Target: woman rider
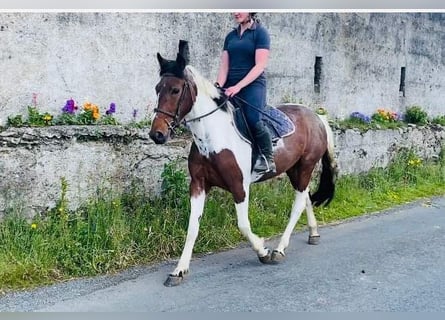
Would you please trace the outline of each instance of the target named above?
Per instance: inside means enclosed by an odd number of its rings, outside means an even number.
[[[266,103],[266,78],[264,73],[268,60],[270,45],[270,37],[268,31],[255,19],[256,13],[237,12],[232,15],[239,26],[228,33],[225,39],[216,85],[225,88],[225,94],[230,97],[236,96],[242,99],[241,103],[243,111],[250,129],[259,148],[261,153],[254,167],[255,172],[263,174],[269,172],[275,172],[276,168],[273,159],[273,152],[270,134],[268,130],[261,119],[261,110],[264,110]]]

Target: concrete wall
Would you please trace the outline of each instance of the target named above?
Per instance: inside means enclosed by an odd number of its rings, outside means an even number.
[[[117,193],[136,187],[150,194],[158,194],[161,184],[161,174],[164,164],[179,157],[185,166],[190,140],[173,139],[165,146],[156,145],[150,140],[146,129],[138,129],[115,126],[61,126],[42,128],[11,128],[0,133],[0,218],[8,208],[21,208],[29,216],[46,209],[54,207],[61,194],[61,179],[65,178],[68,183],[68,198],[72,209],[96,194],[98,188],[109,189]],[[445,145],[445,127],[410,127],[401,129],[370,131],[363,133],[356,130],[334,130],[335,136],[336,154],[340,175],[367,171],[373,167],[385,167],[398,150],[403,147],[415,150],[419,156],[426,159],[436,157]]]
[[[154,87],[158,80],[158,67],[155,55],[159,52],[169,58],[174,58],[179,38],[189,40],[192,64],[210,79],[215,80],[224,37],[234,24],[229,13],[13,13],[2,12],[0,16],[0,125],[5,123],[8,116],[19,113],[26,114],[26,106],[31,104],[33,92],[38,94],[38,108],[57,115],[67,99],[72,98],[81,104],[87,100],[100,105],[103,111],[112,101],[117,104],[119,121],[130,122],[134,108],[138,110],[138,121],[153,109],[155,100]],[[259,13],[261,20],[271,33],[272,47],[268,71],[270,104],[278,103],[286,97],[312,106],[321,105],[328,109],[331,116],[343,118],[355,110],[370,114],[381,107],[403,112],[408,105],[419,104],[431,115],[444,114],[445,89],[445,13]],[[320,93],[314,92],[314,65],[316,55],[322,58]],[[399,92],[401,67],[406,67],[406,96],[402,98]]]

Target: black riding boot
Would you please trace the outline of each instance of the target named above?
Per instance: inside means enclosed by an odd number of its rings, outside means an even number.
[[[272,143],[270,133],[261,120],[255,126],[254,131],[254,135],[255,141],[258,146],[260,150],[259,156],[255,164],[253,169],[256,173],[263,174],[271,172],[272,173],[276,172],[276,167],[274,162],[273,155]]]

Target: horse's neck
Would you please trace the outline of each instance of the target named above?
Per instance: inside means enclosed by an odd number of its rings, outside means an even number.
[[[195,118],[200,117],[213,111],[218,107],[212,99],[208,96],[198,95],[191,111],[186,118],[186,121],[191,120],[189,123],[189,127],[193,135],[194,141],[200,151],[201,154],[206,155],[212,152],[216,152],[217,153],[226,148],[232,148],[239,138],[236,133],[233,124],[231,113],[226,111],[218,110],[198,120],[192,120]]]

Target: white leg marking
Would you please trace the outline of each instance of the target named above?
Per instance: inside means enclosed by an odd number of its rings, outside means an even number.
[[[288,247],[290,237],[306,205],[308,194],[308,190],[306,189],[302,192],[296,191],[295,199],[293,205],[290,218],[286,228],[281,238],[281,240],[276,250],[284,254],[284,250]]]
[[[205,199],[206,195],[204,191],[197,196],[190,198],[191,206],[191,210],[186,240],[181,257],[176,268],[173,272],[172,275],[178,276],[187,272],[188,272],[190,262],[192,255],[194,244],[198,235],[199,229],[199,220],[202,215],[204,207]]]
[[[250,242],[254,251],[256,251],[258,256],[261,257],[267,255],[267,251],[264,247],[264,239],[259,237],[252,232],[248,216],[249,194],[249,186],[244,186],[246,192],[246,196],[245,200],[241,203],[235,204],[237,216],[239,230]]]
[[[314,214],[312,204],[309,195],[309,193],[307,193],[306,203],[306,207],[307,221],[309,229],[309,235],[312,236],[319,236],[317,222]]]

